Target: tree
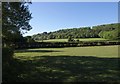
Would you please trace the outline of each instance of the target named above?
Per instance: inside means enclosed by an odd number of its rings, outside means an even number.
[[[78,38],[76,41],[78,44],[80,42]]]
[[[18,39],[19,37],[21,38],[22,34],[26,31],[28,31],[32,29],[32,28],[29,23],[29,22],[31,19],[32,18],[31,15],[30,11],[28,9],[28,5],[32,3],[26,2],[2,2],[2,42],[3,40],[2,44],[3,42],[2,48],[4,53],[1,55],[4,57],[1,57],[7,61],[11,58],[8,58],[13,56],[12,55],[13,53],[11,54],[8,53],[13,52],[13,48],[11,45],[12,45],[15,43],[16,39],[17,41],[21,39]],[[11,56],[8,56],[10,55],[11,55]]]
[[[25,38],[27,43],[32,43],[36,41],[30,36],[25,36],[27,37],[23,37]]]
[[[28,9],[28,5],[31,3],[21,2],[3,2],[2,5],[2,32],[3,44],[5,44],[9,46],[9,45],[13,43],[13,39],[15,39],[16,34],[17,36],[21,36],[25,31],[28,31],[32,29],[32,28],[29,23],[30,19],[32,18],[31,15],[31,14]]]
[[[119,37],[120,33],[120,31],[117,29],[110,31],[101,31],[99,34],[100,37],[103,38],[112,40],[116,40],[120,39],[120,35]]]
[[[113,23],[115,24],[107,24],[103,25],[93,26],[92,28],[90,27],[82,27],[78,28],[64,29],[56,31],[50,32],[46,33],[48,32],[44,32],[39,35],[40,34],[37,34],[33,37],[36,39],[38,39],[44,37],[45,40],[46,38],[49,39],[68,39],[69,36],[72,35],[72,38],[98,38],[101,36],[97,35],[101,32],[108,31],[112,31],[118,28],[118,23]]]
[[[71,34],[68,38],[68,42],[73,42],[74,40]]]

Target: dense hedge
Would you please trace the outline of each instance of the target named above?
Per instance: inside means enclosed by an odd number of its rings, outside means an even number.
[[[27,43],[17,43],[15,46],[16,49],[23,48],[51,48],[64,47],[76,47],[89,46],[97,46],[110,45],[120,45],[120,42],[113,42],[105,41],[91,42],[85,41],[87,42],[83,41],[85,42],[79,41],[81,42],[41,42]]]

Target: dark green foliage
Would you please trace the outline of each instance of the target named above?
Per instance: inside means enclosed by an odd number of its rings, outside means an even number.
[[[115,24],[107,24],[103,25],[93,26],[92,28],[90,27],[86,27],[76,28],[66,29],[62,29],[57,31],[46,33],[48,32],[45,32],[38,34],[32,36],[34,40],[43,40],[41,41],[48,39],[69,39],[69,38],[72,34],[72,38],[98,38],[102,36],[99,36],[100,31],[101,32],[108,31],[112,31],[116,29],[118,29],[118,23],[113,23]]]
[[[22,2],[2,2],[2,34],[3,44],[7,44],[8,46],[19,40],[20,42],[19,38],[22,36],[23,32],[24,31],[28,31],[32,29],[32,28],[29,23],[30,19],[32,18],[31,15],[31,14],[28,9],[28,3]]]
[[[120,45],[120,42],[116,41],[115,42],[105,41],[77,41],[73,40],[75,41],[65,42],[39,42],[25,43],[19,43],[18,46],[15,46],[16,49],[20,49],[35,48],[54,48],[69,47],[74,47],[89,46],[99,46],[114,45]]]
[[[3,64],[9,63],[8,64],[12,61],[13,57],[14,51],[12,48],[8,47],[4,47],[3,49],[2,47],[2,60]]]
[[[68,38],[68,42],[74,42],[75,41],[73,37],[72,36],[71,34]]]
[[[120,23],[116,23],[112,24],[108,24],[104,25],[93,26],[92,29],[96,31],[96,33],[100,33],[102,31],[109,31],[113,30],[118,29],[118,24]]]
[[[13,58],[14,48],[14,47],[18,46],[15,44],[19,43],[23,43],[25,40],[22,35],[24,31],[28,31],[32,29],[32,28],[29,23],[30,19],[32,18],[31,15],[31,14],[28,8],[28,4],[31,4],[27,2],[11,2],[7,1],[9,2],[2,2],[2,46],[3,52],[2,50],[3,63],[7,64],[5,63],[8,63],[9,64]],[[6,66],[5,64],[4,68]]]
[[[76,41],[76,42],[80,42],[78,38]]]
[[[99,34],[100,37],[103,38],[112,40],[116,40],[120,39],[120,35],[119,37],[120,31],[116,30],[111,30],[113,31],[101,31]]]
[[[34,43],[35,42],[33,38],[31,36],[27,36],[23,38],[25,39],[27,43]]]

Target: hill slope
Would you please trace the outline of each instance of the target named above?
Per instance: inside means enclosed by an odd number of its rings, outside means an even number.
[[[118,29],[118,23],[114,23],[112,24],[108,24],[93,26],[92,28],[90,27],[85,27],[75,28],[67,29],[63,29],[56,31],[46,33],[48,32],[45,32],[33,35],[32,38],[35,40],[40,40],[55,39],[66,39],[70,37],[75,38],[99,38],[100,37],[99,33],[101,32],[108,31],[113,31]]]

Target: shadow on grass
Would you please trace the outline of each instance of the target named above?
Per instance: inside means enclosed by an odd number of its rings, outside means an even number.
[[[41,52],[43,53],[46,52],[44,53],[49,52],[61,52],[63,51],[53,50],[31,50],[26,49],[22,50],[17,50],[14,52],[19,53],[32,52]]]
[[[11,81],[34,82],[120,82],[118,62],[120,61],[120,59],[116,58],[101,58],[90,56],[35,56],[37,57],[32,57],[32,60],[22,60],[16,59],[11,66],[10,71],[9,69],[5,70],[3,70],[3,81]],[[4,67],[2,68],[4,69]]]

